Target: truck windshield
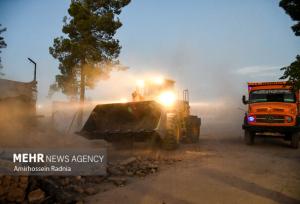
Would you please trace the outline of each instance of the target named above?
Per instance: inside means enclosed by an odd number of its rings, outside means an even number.
[[[295,95],[292,90],[284,89],[274,89],[270,90],[257,90],[250,92],[249,98],[249,102],[251,103],[264,102],[283,102],[294,103],[296,102],[296,98]]]

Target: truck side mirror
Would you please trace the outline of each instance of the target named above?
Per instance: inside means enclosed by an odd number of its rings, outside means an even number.
[[[243,104],[246,104],[244,105],[248,104],[248,100],[246,100],[246,96],[244,94],[242,97],[242,100]]]

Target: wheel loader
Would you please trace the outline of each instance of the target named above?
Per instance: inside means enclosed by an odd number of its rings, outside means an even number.
[[[165,149],[171,150],[177,148],[180,142],[194,143],[199,141],[201,119],[196,116],[190,115],[189,96],[188,90],[183,90],[182,99],[179,100],[175,93],[174,85],[175,81],[169,79],[155,78],[156,79],[138,80],[136,89],[132,94],[132,101],[124,103],[98,104],[91,113],[79,134],[89,139],[103,139],[109,142],[122,145],[131,144],[136,141],[146,141],[153,145],[158,145]]]

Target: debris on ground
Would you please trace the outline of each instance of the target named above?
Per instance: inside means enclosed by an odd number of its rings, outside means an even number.
[[[112,176],[108,178],[108,181],[113,183],[117,186],[124,186],[126,184],[127,180],[125,177],[116,177]]]
[[[108,174],[112,176],[127,176],[134,177],[132,176],[144,177],[150,174],[156,173],[158,171],[159,165],[164,160],[160,161],[155,159],[149,158],[141,158],[131,157],[127,159],[120,162],[113,163],[109,163],[107,170]]]
[[[31,191],[28,195],[28,200],[30,204],[39,204],[43,202],[45,198],[45,194],[44,191],[41,190],[41,189],[37,189],[33,191]]]
[[[174,159],[138,157],[130,157],[121,161],[111,162],[107,163],[107,174],[102,176],[0,176],[0,202],[22,203],[23,202],[31,204],[48,203],[83,203],[83,198],[100,192],[98,187],[102,184],[111,184],[114,186],[120,187],[130,183],[130,180],[135,177],[142,178],[146,177],[148,175],[157,173],[161,165],[165,164],[168,165],[173,164],[178,161],[181,161],[178,159]]]
[[[0,184],[1,182],[0,189],[0,201],[15,202],[22,202],[24,199],[28,185],[28,177],[26,176],[22,176],[16,177],[18,176],[10,176],[6,175],[0,177]]]

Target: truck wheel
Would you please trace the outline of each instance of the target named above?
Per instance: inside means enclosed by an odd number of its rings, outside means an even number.
[[[244,134],[244,138],[245,144],[249,145],[253,145],[254,143],[255,133],[251,132],[247,130],[245,130]]]
[[[291,137],[291,147],[297,149],[299,148],[299,141],[300,137],[299,133],[294,133]]]
[[[290,141],[291,140],[291,136],[293,136],[289,133],[286,133],[284,136],[284,140],[286,141]]]

